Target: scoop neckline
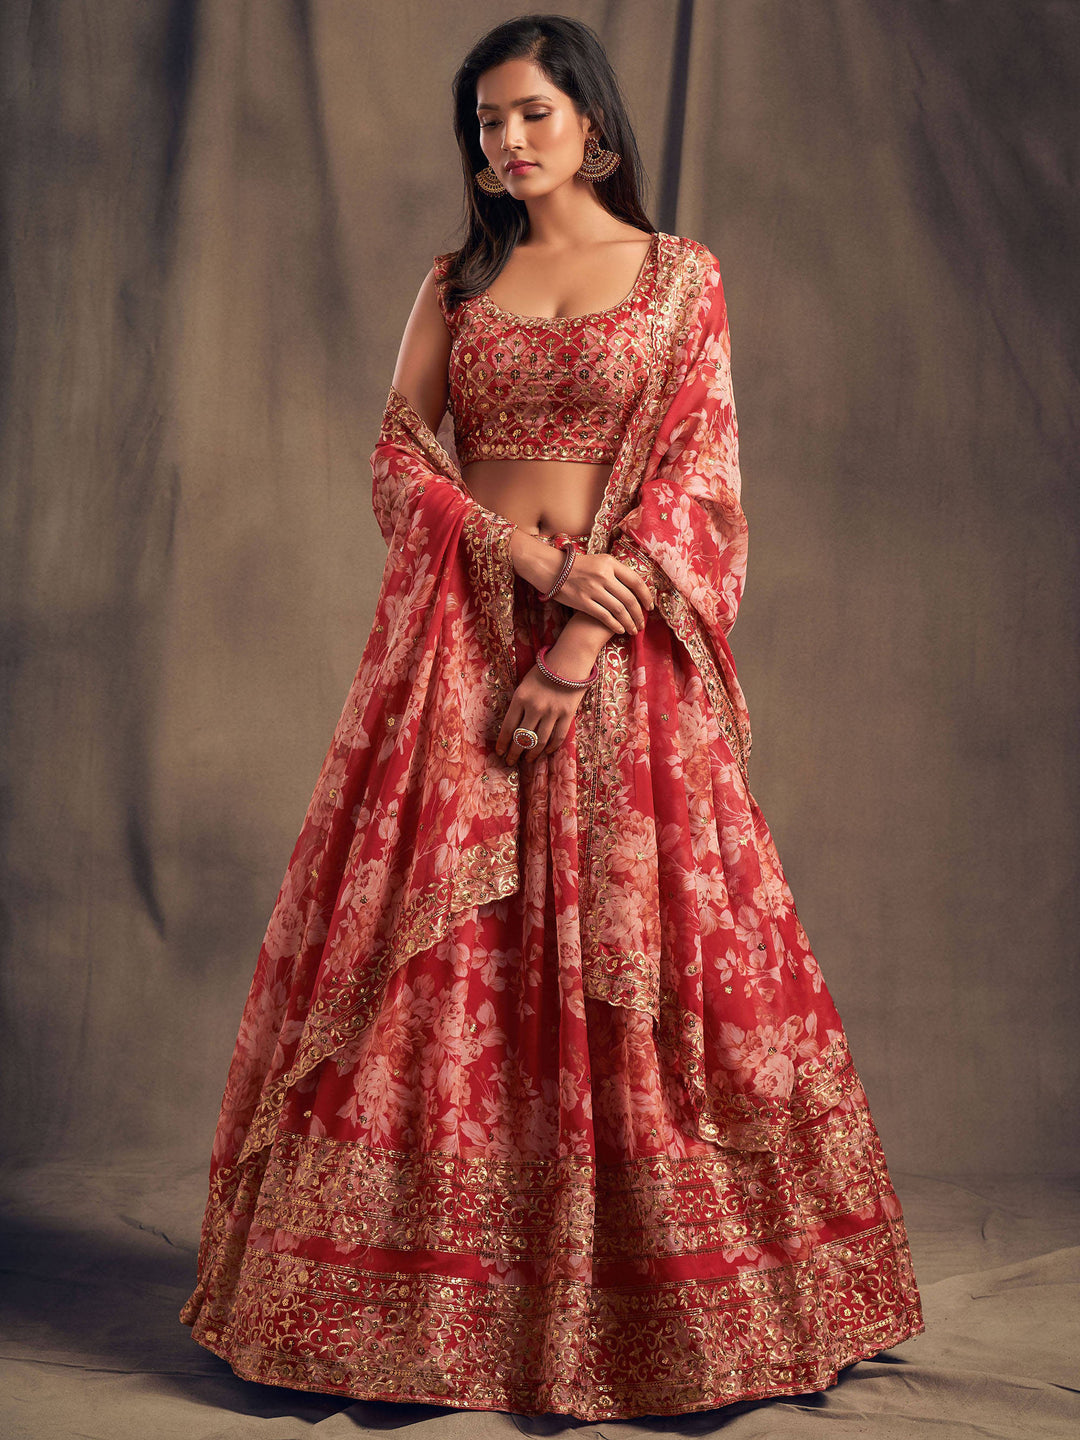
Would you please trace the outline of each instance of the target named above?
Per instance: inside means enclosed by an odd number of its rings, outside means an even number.
[[[642,287],[657,249],[661,231],[652,231],[649,246],[631,290],[618,302],[609,308],[568,316],[533,316],[510,311],[501,306],[491,297],[487,288],[479,292],[477,298],[498,314],[516,322],[541,325],[551,325],[568,324],[605,317],[620,311],[634,300]]]

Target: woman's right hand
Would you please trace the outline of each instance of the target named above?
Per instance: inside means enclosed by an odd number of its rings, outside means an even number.
[[[647,610],[654,608],[655,600],[645,580],[632,569],[606,552],[592,554],[577,552],[569,572],[555,598],[576,610],[600,620],[617,632],[633,633],[644,628]]]
[[[601,621],[615,633],[632,633],[644,628],[647,610],[654,609],[655,599],[646,581],[632,569],[606,552],[592,554],[576,551],[571,569],[555,598],[569,607]],[[519,527],[512,536],[511,552],[517,572],[544,594],[555,583],[565,558],[564,551]]]

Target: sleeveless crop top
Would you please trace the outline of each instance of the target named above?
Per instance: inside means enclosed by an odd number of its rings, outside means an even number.
[[[523,316],[500,308],[485,291],[448,309],[444,292],[450,254],[436,255],[433,268],[440,307],[452,338],[448,372],[448,406],[452,416],[459,465],[482,459],[560,459],[612,464],[628,422],[645,385],[652,360],[650,325],[658,263],[659,231],[652,234],[650,247],[631,292],[611,309],[566,317]]]

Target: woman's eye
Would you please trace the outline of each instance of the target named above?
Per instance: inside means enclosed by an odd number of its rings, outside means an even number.
[[[538,113],[527,114],[523,117],[528,120],[536,120],[548,117],[549,112],[540,112]],[[480,121],[480,129],[489,128],[498,124],[498,121]]]

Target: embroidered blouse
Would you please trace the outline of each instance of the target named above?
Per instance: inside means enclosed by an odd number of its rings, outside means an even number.
[[[440,306],[453,339],[449,363],[449,397],[458,461],[463,467],[476,459],[560,459],[612,464],[628,422],[645,388],[650,362],[647,322],[657,274],[658,235],[652,234],[650,248],[631,291],[613,308],[574,316],[543,317],[519,315],[497,305],[486,290],[449,309],[444,293],[451,254],[436,255],[433,267]]]

